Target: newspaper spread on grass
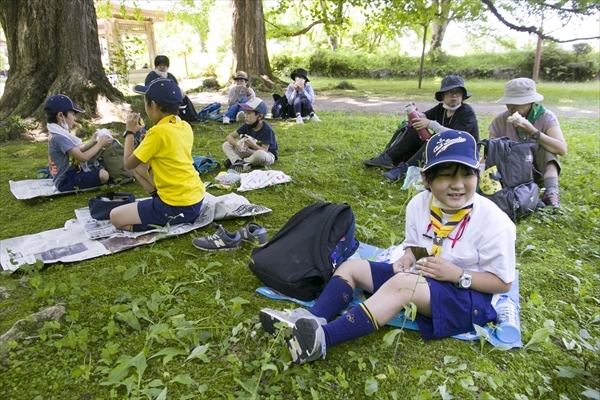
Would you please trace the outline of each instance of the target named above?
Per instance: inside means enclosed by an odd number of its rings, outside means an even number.
[[[95,227],[86,229],[81,221],[86,221],[91,218],[87,207],[75,211],[77,218],[68,220],[62,228],[4,240],[0,241],[0,260],[3,270],[15,271],[22,265],[27,264],[34,265],[38,260],[46,264],[61,262],[72,262],[85,260],[118,252],[142,245],[153,243],[161,237],[169,237],[183,234],[208,225],[214,220],[218,220],[247,217],[273,211],[266,207],[252,204],[244,197],[234,193],[216,197],[207,193],[199,217],[192,223],[180,224],[144,232],[127,232],[116,229],[109,221],[102,221]]]
[[[97,190],[100,188],[98,187],[83,189],[76,191],[69,191],[61,192],[55,187],[52,179],[31,179],[27,180],[15,181],[9,180],[10,191],[17,200],[25,200],[40,197],[45,197],[65,194],[88,191]]]

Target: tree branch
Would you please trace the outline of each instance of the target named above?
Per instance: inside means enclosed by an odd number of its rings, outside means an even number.
[[[581,38],[577,38],[565,40],[558,39],[552,36],[544,34],[541,30],[534,26],[528,26],[516,25],[509,22],[501,15],[494,5],[492,0],[480,0],[500,22],[509,28],[516,31],[522,32],[526,32],[531,34],[535,34],[543,39],[558,43],[565,43],[584,40],[600,39],[600,36]]]
[[[272,36],[277,38],[284,37],[290,37],[299,36],[304,34],[311,30],[315,25],[321,24],[325,22],[322,18],[313,22],[306,27],[300,30],[293,32],[286,32],[285,30],[278,26],[268,21],[265,21],[265,22],[279,30],[282,33],[279,33]]]

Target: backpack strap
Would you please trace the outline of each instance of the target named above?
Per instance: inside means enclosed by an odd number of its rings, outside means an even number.
[[[337,222],[341,213],[349,209],[352,214],[352,223],[354,223],[354,216],[349,205],[345,203],[341,204],[330,203],[326,203],[325,207],[329,209],[327,213],[321,229],[318,230],[316,239],[314,252],[318,267],[325,282],[328,282],[332,273],[333,267],[329,258],[328,249],[328,245],[329,237],[332,232],[332,225]]]

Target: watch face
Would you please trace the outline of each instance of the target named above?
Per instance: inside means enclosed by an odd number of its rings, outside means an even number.
[[[465,289],[470,288],[472,282],[472,278],[471,274],[467,271],[464,271],[462,275],[459,280],[459,283],[460,287],[465,288]]]

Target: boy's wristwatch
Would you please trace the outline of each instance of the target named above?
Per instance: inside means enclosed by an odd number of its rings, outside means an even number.
[[[132,134],[130,135],[135,135],[135,132],[128,130],[126,130],[123,134],[124,139],[127,135]]]
[[[457,282],[456,286],[462,289],[469,289],[472,283],[472,276],[470,272],[464,269],[463,268],[463,272],[459,279],[458,284]]]
[[[537,131],[533,134],[532,133],[532,138],[537,141],[540,137],[541,136],[541,132],[539,130]]]

